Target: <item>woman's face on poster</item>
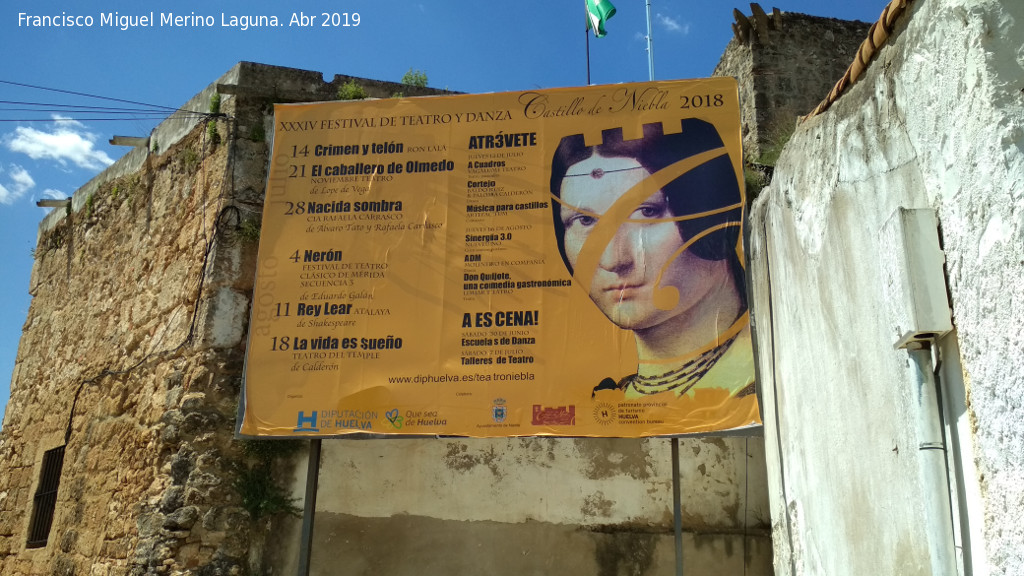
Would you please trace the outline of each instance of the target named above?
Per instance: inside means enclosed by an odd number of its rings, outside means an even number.
[[[604,314],[619,327],[631,330],[640,330],[656,326],[674,317],[692,312],[710,292],[717,262],[701,259],[682,249],[684,242],[665,195],[659,189],[630,211],[628,219],[620,225],[613,238],[603,249],[589,288],[590,297]],[[561,186],[562,205],[560,215],[565,231],[564,244],[567,258],[577,278],[588,273],[577,266],[581,251],[601,217],[631,188],[651,174],[634,159],[622,157],[603,157],[595,154],[569,168]]]

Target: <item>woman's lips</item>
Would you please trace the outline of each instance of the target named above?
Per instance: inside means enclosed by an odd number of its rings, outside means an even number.
[[[615,293],[628,292],[638,290],[644,285],[641,284],[618,284],[620,285],[611,286],[605,289],[606,292],[611,292]]]

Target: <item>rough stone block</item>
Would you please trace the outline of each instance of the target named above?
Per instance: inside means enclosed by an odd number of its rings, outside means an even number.
[[[174,511],[182,507],[183,503],[184,488],[181,486],[172,486],[167,488],[160,502],[160,511],[166,514]]]
[[[198,508],[194,506],[187,506],[181,508],[166,516],[163,523],[164,528],[170,530],[190,530],[195,523],[199,519],[200,513]]]

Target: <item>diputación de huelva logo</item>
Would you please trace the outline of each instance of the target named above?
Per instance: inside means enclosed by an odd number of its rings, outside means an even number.
[[[293,432],[318,432],[321,430],[317,427],[318,421],[318,412],[314,410],[308,417],[304,411],[298,411],[296,428],[293,429]]]
[[[343,409],[339,410],[314,410],[309,412],[303,411],[298,411],[296,425],[293,432],[319,432],[324,429],[363,430],[372,430],[374,421],[379,419],[379,414],[372,410],[350,409]]]

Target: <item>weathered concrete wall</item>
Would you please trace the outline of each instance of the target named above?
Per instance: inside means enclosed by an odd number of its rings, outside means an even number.
[[[777,574],[932,574],[918,469],[918,440],[914,430],[914,383],[906,351],[892,349],[897,337],[880,270],[896,247],[879,243],[879,230],[897,207],[935,209],[946,256],[947,282],[956,332],[940,341],[948,399],[955,479],[960,475],[954,511],[963,515],[956,527],[963,562],[977,574],[1024,574],[1024,528],[1018,519],[1024,514],[1024,404],[1021,393],[1024,387],[1024,284],[1024,96],[1024,5],[1014,0],[931,0],[914,3],[864,77],[824,114],[800,125],[776,167],[774,179],[753,207],[751,249],[760,376],[763,385],[770,491]]]
[[[791,132],[797,116],[805,115],[815,107],[841,77],[867,34],[869,23],[811,16],[783,11],[778,19],[769,16],[765,26],[750,18],[753,29],[745,41],[734,37],[729,43],[712,75],[734,77],[738,79],[742,114],[744,156],[748,160],[764,164],[766,155],[777,154],[776,145],[783,143]]]
[[[524,438],[518,439],[452,439],[325,442],[313,556],[318,575],[351,569],[351,573],[444,574],[673,574],[675,569],[670,441],[666,439],[587,439]],[[771,541],[765,537],[768,517],[764,496],[763,441],[759,438],[681,439],[680,458],[685,573],[702,574],[771,574]]]

